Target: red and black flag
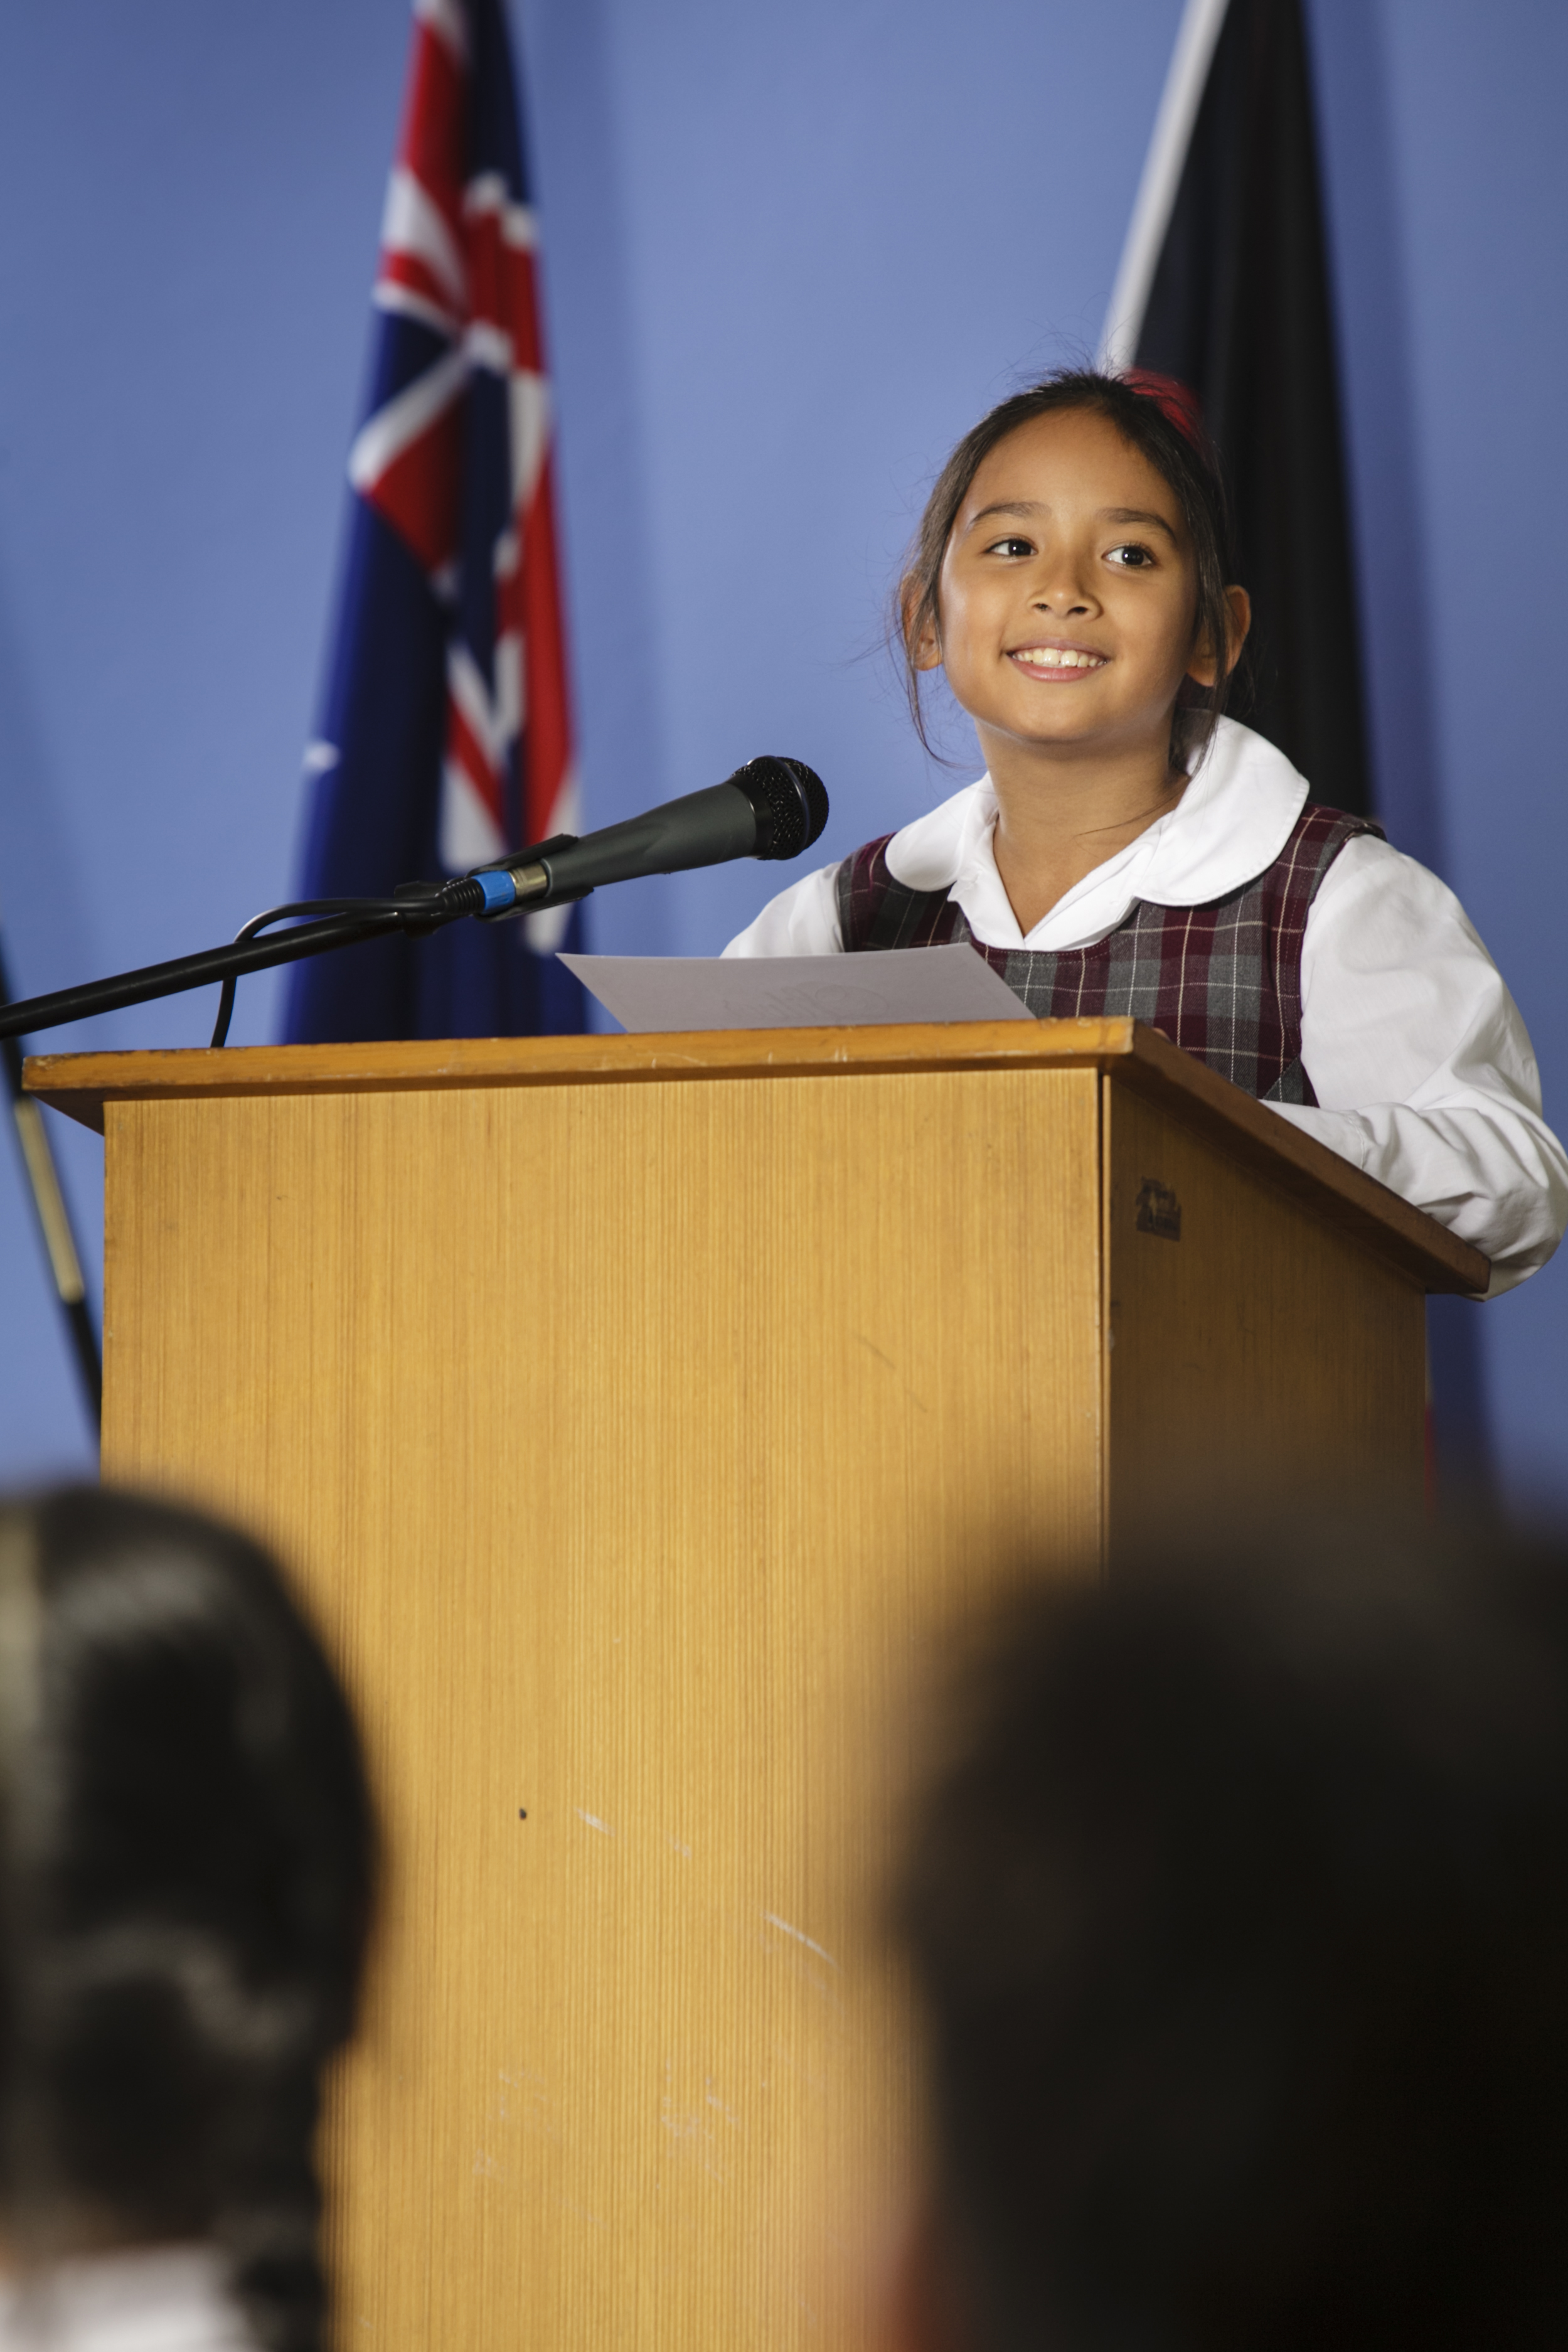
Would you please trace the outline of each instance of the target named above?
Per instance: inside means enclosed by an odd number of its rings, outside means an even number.
[[[1223,465],[1232,502],[1240,579],[1253,597],[1250,708],[1239,712],[1281,749],[1310,782],[1313,798],[1360,814],[1372,807],[1340,393],[1309,55],[1301,0],[1187,0],[1109,314],[1101,361],[1113,371],[1134,365],[1174,377],[1195,394]]]

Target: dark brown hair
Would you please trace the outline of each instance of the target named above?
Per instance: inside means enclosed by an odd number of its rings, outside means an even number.
[[[8,2233],[28,2261],[47,2262],[74,2215],[89,2217],[110,2243],[210,2240],[225,2257],[235,2294],[265,2352],[319,2352],[327,2321],[314,2150],[322,2068],[350,2033],[372,1896],[375,1829],[356,1729],[337,1679],[269,1556],[231,1528],[154,1501],[79,1486],[0,1507],[0,2196]]]
[[[1139,2352],[1370,2352],[1558,2347],[1568,2326],[1568,1545],[1480,1529],[1473,1537],[1367,1525],[1303,1533],[1280,1527],[1219,1558],[1119,1559],[1104,1582],[1042,1582],[996,1626],[967,1677],[910,1844],[898,1915],[929,2023],[943,2241],[977,2352],[1139,2347]]]
[[[898,593],[895,624],[903,649],[906,693],[914,723],[925,748],[931,751],[913,651],[928,625],[940,635],[940,573],[951,532],[982,461],[1011,433],[1040,415],[1077,410],[1103,416],[1157,472],[1174,493],[1191,540],[1196,578],[1194,642],[1207,642],[1218,650],[1215,682],[1207,688],[1185,679],[1172,726],[1172,765],[1189,772],[1206,750],[1238,674],[1224,670],[1229,621],[1224,591],[1236,576],[1226,494],[1216,455],[1191,410],[1185,429],[1170,413],[1176,405],[1124,378],[1085,369],[1061,370],[998,404],[966,435],[948,457],[928,498]]]

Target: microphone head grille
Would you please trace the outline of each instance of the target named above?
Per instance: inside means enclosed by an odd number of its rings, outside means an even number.
[[[829,812],[828,795],[820,777],[802,762],[780,756],[760,754],[738,772],[737,781],[743,778],[749,792],[765,803],[772,824],[768,840],[755,854],[760,858],[769,860],[791,859],[818,839],[825,825]]]

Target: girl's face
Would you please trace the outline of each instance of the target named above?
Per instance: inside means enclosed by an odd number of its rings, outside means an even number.
[[[989,764],[1009,746],[1111,756],[1153,750],[1167,741],[1171,717],[1184,675],[1212,681],[1213,655],[1194,644],[1196,582],[1190,542],[1175,494],[1154,467],[1102,416],[1070,409],[1036,417],[1007,436],[982,461],[949,536],[939,583],[940,635],[930,630],[914,650],[918,667],[943,667],[956,700],[974,720]]]

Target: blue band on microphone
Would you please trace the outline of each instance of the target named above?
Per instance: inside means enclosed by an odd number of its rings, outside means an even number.
[[[517,903],[517,894],[514,879],[509,872],[502,869],[478,872],[473,877],[479,885],[484,894],[485,904],[484,910],[486,914],[508,909]]]

